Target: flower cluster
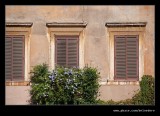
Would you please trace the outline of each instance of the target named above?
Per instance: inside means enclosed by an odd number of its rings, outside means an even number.
[[[64,73],[65,75],[69,75],[69,76],[73,75],[73,73],[72,69],[68,70],[67,69],[66,67]]]
[[[74,85],[76,84],[70,84],[69,86],[69,83],[66,83],[65,89],[70,90],[70,91],[73,95],[77,90],[78,88],[79,87]]]
[[[57,75],[57,71],[52,70],[54,71],[50,74],[52,75],[49,75],[49,77],[53,83]]]
[[[67,74],[69,75],[69,77],[66,79],[65,88],[66,90],[69,90],[69,91],[71,94],[79,93],[80,94],[79,89],[80,89],[80,86],[79,86],[81,84],[81,82],[78,82],[78,80],[77,80],[79,76],[78,76],[78,72],[75,71],[73,75],[73,73],[72,70],[69,70]],[[72,75],[72,76],[71,75]],[[71,77],[70,76],[71,76]]]

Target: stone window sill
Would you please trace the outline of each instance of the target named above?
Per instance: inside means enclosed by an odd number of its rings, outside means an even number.
[[[106,84],[107,85],[139,85],[139,81],[120,81],[112,80],[108,80]]]
[[[30,86],[30,82],[28,81],[22,81],[18,82],[12,81],[6,81],[6,86]]]

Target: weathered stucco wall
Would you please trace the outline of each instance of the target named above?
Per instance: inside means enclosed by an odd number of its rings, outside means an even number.
[[[87,24],[85,31],[85,41],[84,58],[85,64],[92,66],[97,67],[101,74],[101,78],[105,81],[109,77],[109,38],[106,38],[106,30],[105,23],[108,22],[147,22],[145,36],[143,45],[144,55],[144,74],[149,74],[154,76],[154,38],[154,6],[137,6],[139,5],[133,6],[119,6],[121,5],[115,6],[88,6],[84,5],[78,6],[65,6],[6,6],[6,22],[33,22],[30,41],[30,65],[31,67],[37,64],[45,62],[49,64],[49,43],[47,37],[47,30],[46,23],[51,22],[81,22],[85,21]]]
[[[147,22],[145,37],[144,46],[145,54],[144,52],[145,58],[144,64],[145,66],[144,73],[154,75],[154,6],[97,6],[69,6],[64,6],[6,6],[6,22],[33,22],[32,34],[31,39],[31,66],[44,62],[48,63],[49,53],[48,55],[49,44],[47,40],[47,31],[46,22],[81,22],[86,21],[88,24],[86,28],[85,37],[86,37],[85,44],[85,64],[93,65],[98,67],[101,72],[102,77],[106,77],[108,74],[108,44],[108,40],[105,35],[106,35],[105,24],[107,22]]]

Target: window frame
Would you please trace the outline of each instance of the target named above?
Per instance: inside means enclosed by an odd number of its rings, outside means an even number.
[[[84,51],[85,35],[85,28],[87,25],[87,23],[82,22],[78,23],[80,22],[55,22],[53,23],[46,23],[48,34],[47,32],[47,36],[49,44],[49,68],[50,70],[54,70],[56,65],[55,62],[55,44],[56,36],[78,36],[79,38],[79,48],[78,46],[79,54],[79,68],[83,68],[84,66]]]
[[[24,48],[25,46],[24,51],[24,57],[25,55],[24,62],[24,80],[22,81],[5,81],[6,86],[23,86],[30,85],[30,45],[31,31],[33,23],[31,22],[22,23],[18,22],[6,22],[5,32],[5,36],[24,36],[24,45],[25,43]]]
[[[132,84],[139,85],[139,81],[141,81],[141,78],[144,74],[144,43],[146,26],[147,22],[124,22],[126,23],[120,22],[108,22],[104,25],[107,27],[106,30],[106,36],[108,43],[108,47],[107,45],[109,55],[108,56],[109,68],[109,72],[106,83],[109,85],[121,85]],[[138,35],[139,37],[139,55],[139,64],[138,62],[139,68],[139,76],[138,81],[136,80],[119,80],[119,81],[114,79],[114,35]]]

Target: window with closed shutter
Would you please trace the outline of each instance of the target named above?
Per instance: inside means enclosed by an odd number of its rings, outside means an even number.
[[[6,36],[5,41],[5,77],[6,81],[20,81],[24,80],[24,37],[22,36]]]
[[[115,36],[115,79],[122,80],[138,80],[138,74],[139,76],[138,72],[139,68],[138,70],[138,64],[139,60],[138,57],[139,52],[138,47],[138,36]]]
[[[54,53],[56,53],[55,57],[56,55],[55,61],[56,59],[56,65],[60,66],[69,67],[74,67],[74,66],[78,67],[79,65],[79,49],[78,51],[79,44],[79,40],[78,36],[56,36],[56,52]]]

